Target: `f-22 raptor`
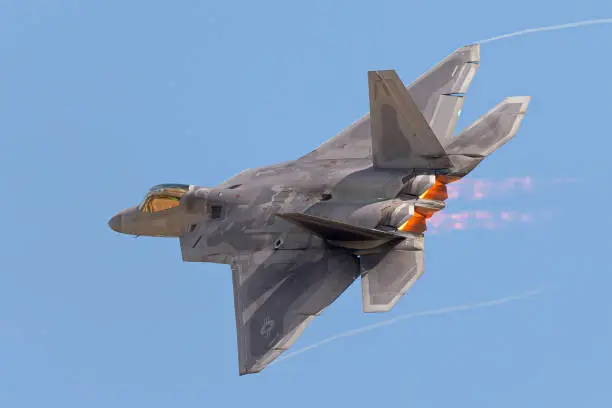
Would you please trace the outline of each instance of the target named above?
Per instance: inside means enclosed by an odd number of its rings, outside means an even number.
[[[121,212],[110,219],[109,225],[114,231],[141,236],[178,237],[183,261],[229,264],[232,272],[240,375],[259,372],[293,344],[310,322],[341,295],[360,276],[364,312],[388,312],[424,272],[424,235],[428,218],[446,207],[447,185],[466,176],[485,158],[515,135],[523,119],[530,97],[508,97],[457,135],[453,135],[466,92],[479,66],[480,50],[478,44],[461,47],[406,87],[394,70],[368,71],[370,112],[313,151],[297,159],[274,165],[245,170],[215,187],[180,184],[161,184],[150,189],[141,204]]]

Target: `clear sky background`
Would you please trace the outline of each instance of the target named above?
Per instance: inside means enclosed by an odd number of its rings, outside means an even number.
[[[140,202],[149,186],[167,181],[213,186],[241,170],[295,158],[314,148],[368,111],[367,69],[396,69],[406,84],[461,45],[519,29],[612,16],[612,3],[606,0],[573,2],[518,0],[509,4],[480,0],[425,2],[389,1],[366,2],[344,1],[271,2],[3,0],[0,4],[0,176],[4,191],[0,262],[0,407],[321,407],[583,407],[611,405],[612,327],[610,241],[612,76],[612,25],[593,26],[508,39],[482,45],[480,68],[470,90],[459,126],[464,127],[508,95],[533,95],[531,105],[518,135],[470,175],[494,184],[477,200],[468,184],[448,206],[447,213],[485,211],[495,216],[498,228],[488,230],[469,218],[463,230],[442,229],[426,238],[427,272],[390,314],[363,315],[359,281],[313,323],[293,347],[298,349],[338,333],[411,312],[493,299],[544,287],[549,289],[539,296],[493,308],[414,319],[337,341],[275,364],[258,375],[238,377],[231,276],[228,266],[182,263],[177,240],[124,237],[108,229],[107,220],[118,211]],[[503,187],[509,177],[530,177],[532,189]],[[501,212],[514,212],[510,221],[501,220]]]

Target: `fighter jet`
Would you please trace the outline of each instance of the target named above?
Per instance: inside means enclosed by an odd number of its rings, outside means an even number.
[[[515,135],[523,119],[530,97],[508,97],[458,135],[453,135],[466,92],[479,66],[479,45],[469,45],[458,49],[406,87],[394,70],[368,71],[370,112],[313,151],[299,158],[279,164],[245,170],[215,187],[180,184],[161,184],[150,189],[141,203],[112,217],[108,225],[117,232],[141,236],[178,237],[183,261],[229,264],[232,273],[240,375],[258,373],[293,344],[310,322],[340,296],[357,278],[361,278],[363,312],[388,312],[424,272],[424,235],[429,217],[445,208],[447,185],[466,176],[485,158]]]

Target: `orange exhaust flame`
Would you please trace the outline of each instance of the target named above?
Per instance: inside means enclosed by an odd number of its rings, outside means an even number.
[[[419,197],[422,199],[427,199],[434,200],[443,201],[447,200],[449,196],[446,185],[454,182],[460,180],[458,177],[454,177],[441,175],[436,176],[434,184],[426,191]]]
[[[414,212],[416,213],[406,221],[399,229],[401,231],[416,233],[423,233],[427,229],[426,222],[426,217],[418,212]]]
[[[433,200],[444,201],[448,199],[448,195],[446,185],[436,179],[435,183],[424,193],[419,198]]]
[[[417,203],[414,208],[414,215],[398,228],[399,231],[418,233],[424,233],[427,229],[427,224],[431,225],[433,233],[440,229],[448,229],[463,230],[476,224],[480,227],[489,228],[497,228],[500,223],[515,222],[528,222],[532,221],[532,215],[519,213],[511,211],[505,211],[495,214],[485,211],[450,213],[440,213],[433,209],[425,208]],[[495,193],[505,193],[515,189],[520,189],[527,192],[533,188],[533,181],[530,176],[509,178],[495,182],[483,179],[469,180],[464,180],[454,177],[437,175],[433,185],[418,198],[443,202],[449,199],[456,199],[467,194],[468,199],[478,200]],[[575,182],[573,178],[554,179],[555,184]]]
[[[431,218],[438,210],[422,207],[424,206],[415,205],[414,214],[402,225],[397,229],[400,231],[416,233],[424,233],[427,229],[427,220]],[[459,178],[441,175],[436,176],[434,184],[420,196],[420,199],[434,200],[443,202],[448,199],[448,194],[446,185],[455,181],[459,180]]]

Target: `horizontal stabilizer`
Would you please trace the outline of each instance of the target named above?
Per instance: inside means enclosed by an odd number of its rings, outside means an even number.
[[[459,134],[445,149],[450,156],[454,154],[468,156],[486,157],[516,135],[523,119],[530,100],[530,96],[522,96],[520,97],[509,97],[497,105],[492,109]]]
[[[450,167],[450,163],[440,142],[432,130],[418,107],[394,70],[368,71],[368,79],[370,99],[371,132],[372,144],[372,159],[374,167],[383,168],[409,168],[432,169],[445,169]]]
[[[399,300],[424,272],[424,252],[399,249],[392,249],[386,252],[364,255],[360,257],[362,272],[362,299],[364,312],[389,312]]]
[[[406,237],[394,232],[384,231],[348,224],[338,221],[311,215],[299,213],[285,213],[276,215],[288,221],[314,233],[329,241],[347,242],[362,241],[382,241],[387,242],[394,239],[403,239]]]

